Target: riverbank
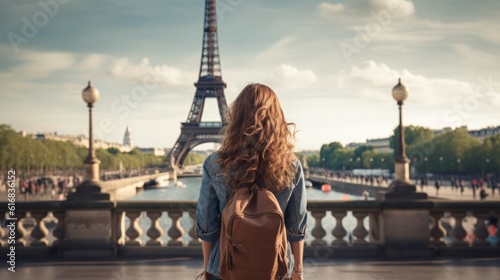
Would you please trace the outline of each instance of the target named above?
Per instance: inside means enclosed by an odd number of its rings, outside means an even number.
[[[376,198],[378,193],[387,191],[388,189],[389,182],[384,182],[379,185],[365,184],[357,181],[346,179],[336,179],[329,177],[315,175],[310,177],[309,179],[316,187],[326,183],[331,185],[332,190],[354,195],[362,195],[364,191],[368,192],[370,197]],[[466,187],[462,193],[456,188],[454,188],[450,185],[442,185],[437,192],[434,186],[434,182],[430,180],[429,185],[425,186],[417,185],[417,192],[425,192],[430,198],[435,199],[458,200],[480,200],[479,194],[479,190],[476,190],[475,196],[472,188]],[[498,190],[493,193],[492,189],[487,189],[486,191],[488,195],[484,200],[496,201],[500,201],[500,194]]]

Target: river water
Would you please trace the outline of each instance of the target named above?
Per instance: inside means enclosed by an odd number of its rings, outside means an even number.
[[[130,200],[157,201],[173,201],[180,200],[197,201],[201,184],[201,177],[195,177],[193,178],[182,178],[178,180],[187,186],[183,188],[176,187],[174,182],[170,181],[169,185],[156,189],[143,191],[130,198]],[[327,200],[331,201],[350,200],[362,200],[361,196],[350,195],[333,191],[325,193],[320,190],[312,188],[307,188],[307,196],[308,200]],[[335,220],[328,211],[326,216],[322,219],[323,227],[327,233],[323,240],[330,242],[335,238],[330,234],[335,225]],[[184,213],[180,222],[186,233],[183,238],[186,245],[190,239],[187,232],[192,226],[192,222],[187,213]],[[146,232],[150,225],[150,221],[143,212],[139,224],[143,233],[140,239],[145,243],[148,239]],[[356,219],[349,213],[343,220],[343,224],[348,233],[352,231],[356,225]],[[164,233],[167,232],[171,225],[171,220],[165,212],[159,220]],[[307,229],[307,233],[306,242],[310,242],[314,239],[310,233],[315,223],[314,219],[309,215]],[[168,242],[168,237],[166,233],[162,237],[164,242]],[[365,218],[365,227],[368,228],[368,222]],[[126,223],[126,228],[128,228],[129,222],[127,218]]]

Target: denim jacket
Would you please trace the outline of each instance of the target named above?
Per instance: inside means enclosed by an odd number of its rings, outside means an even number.
[[[203,175],[199,197],[196,209],[197,223],[195,231],[197,236],[204,241],[213,242],[213,247],[208,261],[207,272],[217,277],[220,277],[220,257],[219,241],[221,225],[221,214],[225,206],[232,195],[233,191],[226,186],[223,172],[218,163],[217,153],[212,153],[205,161],[203,165]],[[306,206],[307,202],[303,170],[299,160],[296,160],[294,164],[296,167],[296,175],[289,188],[275,194],[276,197],[284,214],[285,224],[287,231],[287,238],[289,242],[297,242],[304,239],[305,235],[307,220],[307,211]],[[288,246],[289,264],[289,272],[293,264],[293,259],[291,256],[290,246]]]

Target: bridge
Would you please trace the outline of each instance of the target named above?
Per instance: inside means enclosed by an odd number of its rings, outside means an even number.
[[[59,201],[40,201],[36,202],[17,202],[15,209],[16,226],[15,231],[15,258],[19,263],[19,271],[23,271],[22,266],[30,267],[29,272],[40,271],[54,276],[60,267],[72,267],[79,272],[65,270],[54,280],[83,272],[93,274],[92,263],[81,260],[105,260],[104,265],[96,270],[96,275],[105,273],[105,267],[112,267],[116,273],[139,273],[148,278],[159,271],[168,271],[169,275],[185,275],[181,279],[193,279],[193,273],[201,270],[201,244],[194,232],[196,222],[195,201],[167,201],[161,202],[145,201],[101,201],[81,202]],[[400,279],[403,272],[400,266],[393,262],[387,262],[388,258],[417,258],[421,261],[407,260],[415,273],[421,273],[419,266],[437,269],[447,257],[468,259],[474,257],[487,257],[500,259],[500,232],[496,232],[496,239],[492,239],[488,230],[490,216],[500,218],[500,203],[493,201],[450,201],[433,199],[424,201],[309,201],[308,210],[314,225],[306,232],[310,237],[305,246],[304,262],[314,273],[307,279],[326,279],[319,277],[337,269],[349,276],[348,270],[364,275],[363,270],[384,273],[394,270]],[[9,228],[0,228],[0,253],[4,256],[13,251],[8,242]],[[343,222],[348,215],[357,219],[354,228],[347,228]],[[0,216],[4,217],[8,209],[8,203],[3,201],[0,205]],[[476,260],[471,263],[477,267],[482,263],[488,263],[496,259]],[[189,276],[178,268],[185,265],[189,266]],[[487,273],[499,273],[498,269],[486,268]],[[451,261],[457,272],[459,260]],[[138,264],[143,268],[138,271],[132,269]],[[129,279],[115,278],[110,273],[108,278],[95,279]],[[64,263],[68,260],[78,260],[78,263]],[[144,232],[139,225],[148,225]],[[368,263],[361,261],[368,258],[373,261]],[[352,267],[351,263],[359,266],[359,270]],[[447,278],[452,279],[473,279],[469,278]],[[154,269],[159,264],[160,270]]]
[[[6,256],[14,252],[17,266],[16,279],[32,279],[34,274],[39,279],[66,279],[91,277],[97,279],[154,279],[166,276],[178,279],[192,279],[202,271],[201,243],[194,233],[196,221],[196,201],[129,201],[118,198],[130,191],[135,191],[135,185],[158,176],[168,176],[168,172],[138,177],[102,182],[104,191],[114,192],[113,201],[48,201],[16,202],[15,207],[15,223],[14,236],[10,227],[0,227],[0,254]],[[309,223],[304,256],[305,276],[309,279],[326,279],[333,274],[346,279],[475,279],[475,275],[481,274],[483,279],[497,279],[499,271],[498,264],[500,253],[500,231],[491,234],[492,218],[497,218],[497,228],[500,215],[500,205],[497,197],[484,201],[476,201],[454,198],[447,200],[445,196],[426,200],[308,201]],[[318,183],[330,183],[333,189],[360,195],[366,189],[374,196],[387,189],[387,185],[373,186],[326,176],[311,175],[309,179]],[[0,202],[0,216],[8,224],[9,203]],[[0,274],[3,280],[10,272],[5,269]],[[353,225],[346,224],[347,218],[355,221]],[[13,251],[11,245],[13,239],[15,243]]]

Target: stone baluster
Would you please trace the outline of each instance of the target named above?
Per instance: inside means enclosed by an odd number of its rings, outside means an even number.
[[[368,234],[368,232],[365,227],[363,222],[364,218],[368,216],[368,212],[356,211],[352,211],[353,215],[357,220],[357,224],[353,231],[353,235],[357,238],[353,241],[353,245],[364,245],[368,244],[366,240],[364,239]]]
[[[43,220],[47,215],[48,211],[38,211],[34,212],[31,212],[31,216],[36,220],[36,224],[31,233],[31,236],[35,239],[31,242],[31,246],[46,246],[48,245],[48,241],[46,238],[48,234],[48,229],[47,229]]]
[[[326,245],[326,241],[322,239],[326,234],[326,232],[323,227],[322,222],[322,218],[325,217],[326,213],[325,211],[311,211],[311,214],[315,220],[315,225],[311,232],[312,236],[316,237],[315,238],[312,242],[311,244],[314,245]]]
[[[190,210],[189,211],[189,215],[191,219],[193,222],[193,224],[188,233],[191,238],[191,239],[189,242],[189,246],[201,246],[201,243],[199,239],[196,235],[195,230],[197,222],[196,214],[196,210],[194,209]]]
[[[380,237],[380,233],[379,226],[380,228],[380,223],[379,218],[380,220],[379,212],[373,211],[375,212],[370,212],[369,217],[369,237],[371,242],[379,242]]]
[[[474,213],[475,216],[477,220],[476,225],[473,231],[475,237],[473,241],[473,246],[491,246],[491,244],[486,240],[489,235],[489,233],[487,227],[485,223],[485,220],[489,218],[489,213],[485,212],[480,212],[478,213]]]
[[[335,239],[332,243],[332,245],[339,246],[344,246],[349,244],[344,240],[344,238],[347,233],[342,223],[343,218],[348,214],[344,211],[332,211],[332,216],[336,219],[336,223],[334,229],[332,230],[332,234],[335,238]]]
[[[168,216],[172,219],[172,223],[171,227],[168,231],[168,234],[171,239],[168,243],[169,246],[183,246],[182,236],[184,235],[184,230],[180,224],[180,219],[182,215],[183,214],[181,210],[171,210],[168,212]]]
[[[15,233],[16,239],[16,246],[26,246],[27,242],[25,238],[27,233],[26,229],[25,229],[23,224],[23,220],[26,216],[26,211],[22,211],[16,209],[15,216],[18,219],[15,221],[16,227]]]
[[[451,233],[453,240],[451,245],[456,247],[461,246],[468,246],[468,243],[463,239],[465,238],[467,233],[466,232],[463,226],[463,220],[466,216],[465,212],[451,212],[451,216],[455,219],[455,223],[451,231]]]
[[[52,235],[58,239],[53,242],[53,246],[60,244],[63,242],[65,235],[65,212],[63,211],[55,211],[54,210],[53,215],[58,220],[57,225],[52,234]]]
[[[443,218],[444,212],[442,211],[431,211],[430,214],[433,220],[433,222],[432,226],[430,230],[431,241],[430,243],[435,246],[446,246],[446,244],[443,240],[442,238],[444,237],[445,230],[442,225],[441,220],[442,216]]]
[[[130,246],[139,246],[143,243],[139,239],[142,233],[142,231],[139,225],[139,218],[141,214],[141,211],[127,211],[126,213],[126,217],[128,217],[130,221],[130,223],[129,227],[126,231],[126,235],[128,239],[127,241],[126,239],[125,245]]]
[[[161,239],[160,239],[163,234],[163,231],[159,223],[158,219],[161,217],[162,213],[161,211],[148,211],[147,214],[151,221],[151,223],[150,227],[147,231],[147,235],[150,239],[147,243],[148,246],[161,246],[163,243]]]
[[[113,242],[114,242],[118,245],[123,245],[125,242],[125,236],[124,231],[125,233],[125,212],[120,210],[119,210],[114,213],[113,218],[113,225],[114,231],[112,237]]]

